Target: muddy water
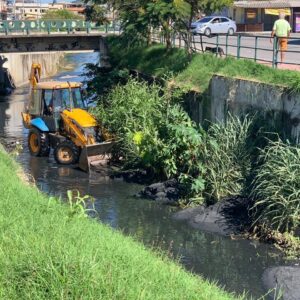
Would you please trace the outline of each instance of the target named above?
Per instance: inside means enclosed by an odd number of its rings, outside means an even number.
[[[197,231],[182,223],[172,220],[173,208],[159,206],[146,200],[137,199],[132,196],[142,188],[138,185],[125,183],[121,180],[111,180],[105,177],[100,177],[95,174],[88,175],[76,169],[67,167],[61,167],[56,164],[51,155],[48,159],[31,157],[26,146],[27,132],[22,126],[20,114],[25,104],[28,88],[24,87],[16,90],[13,95],[0,98],[0,136],[8,141],[18,140],[25,147],[18,158],[25,171],[33,176],[39,188],[43,191],[52,195],[65,196],[67,189],[78,189],[80,193],[94,196],[96,200],[96,208],[101,221],[109,224],[114,228],[122,230],[125,234],[132,235],[149,246],[160,247],[176,258],[188,269],[209,279],[216,281],[227,289],[238,293],[246,291],[256,299],[264,293],[261,281],[263,271],[268,267],[285,264],[277,253],[271,246],[242,240],[233,240],[213,234]],[[64,71],[57,75],[55,79],[82,81],[81,75],[83,70],[82,63],[94,62],[98,59],[96,54],[86,53],[67,56],[68,63],[74,64],[75,69]]]

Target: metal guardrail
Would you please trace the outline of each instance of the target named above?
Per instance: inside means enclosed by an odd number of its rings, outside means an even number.
[[[277,37],[271,38],[272,43],[270,43],[270,36],[262,35],[236,34],[232,36],[224,34],[222,35],[216,35],[209,37],[201,35],[193,36],[192,41],[192,47],[195,52],[206,52],[207,47],[213,48],[214,53],[223,54],[227,57],[234,57],[238,59],[244,58],[267,64],[272,65],[272,67],[277,68],[280,61],[279,57],[280,51]],[[296,37],[289,38],[289,46],[287,51],[285,51],[285,57],[284,65],[300,66],[300,38]],[[173,35],[172,42],[173,46],[181,48],[186,48],[185,42],[181,35]],[[153,40],[160,43],[165,43],[164,37],[158,33],[153,34]]]
[[[116,33],[120,30],[118,25],[114,23],[109,24],[97,26],[97,24],[95,23],[82,20],[21,20],[19,21],[0,21],[0,34],[10,35],[18,33],[23,34],[29,35],[33,33],[47,33],[49,34],[57,32],[63,32],[70,33],[74,31],[84,31],[88,33],[92,31],[98,31],[106,33],[111,32]]]

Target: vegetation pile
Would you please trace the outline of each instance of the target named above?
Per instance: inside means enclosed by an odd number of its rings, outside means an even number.
[[[235,297],[218,288],[214,285],[186,272],[180,267],[161,254],[151,252],[131,238],[126,237],[104,225],[86,217],[84,206],[85,199],[74,193],[69,198],[70,205],[63,204],[56,199],[45,196],[35,188],[23,183],[17,176],[18,167],[1,148],[0,153],[0,197],[0,299],[225,299],[234,299]]]

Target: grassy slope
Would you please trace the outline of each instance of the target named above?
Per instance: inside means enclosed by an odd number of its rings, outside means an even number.
[[[0,282],[0,299],[233,299],[234,297],[220,290],[216,286],[186,272],[180,267],[163,256],[146,250],[144,246],[97,222],[83,217],[71,216],[69,208],[58,201],[47,197],[34,188],[26,185],[16,176],[17,166],[0,148]]]
[[[233,77],[244,78],[277,85],[283,85],[295,90],[300,91],[300,72],[283,70],[276,70],[249,60],[237,60],[233,58],[229,58],[221,59],[209,54],[194,54],[190,59],[185,50],[179,49],[173,49],[167,52],[165,47],[161,45],[156,45],[149,47],[133,47],[127,48],[122,45],[117,37],[109,37],[109,48],[113,66],[117,66],[135,69],[148,74],[158,76],[162,76],[171,73],[175,74],[177,83],[198,90],[203,91],[207,89],[211,78],[213,74],[218,74]]]

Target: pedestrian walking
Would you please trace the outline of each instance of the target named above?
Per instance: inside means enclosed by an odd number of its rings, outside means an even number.
[[[289,23],[285,18],[285,13],[280,11],[279,18],[274,24],[271,36],[271,44],[273,39],[276,36],[278,39],[278,44],[280,52],[281,62],[282,63],[283,63],[285,58],[285,54],[288,48],[288,40],[290,36],[291,28],[290,24]]]

